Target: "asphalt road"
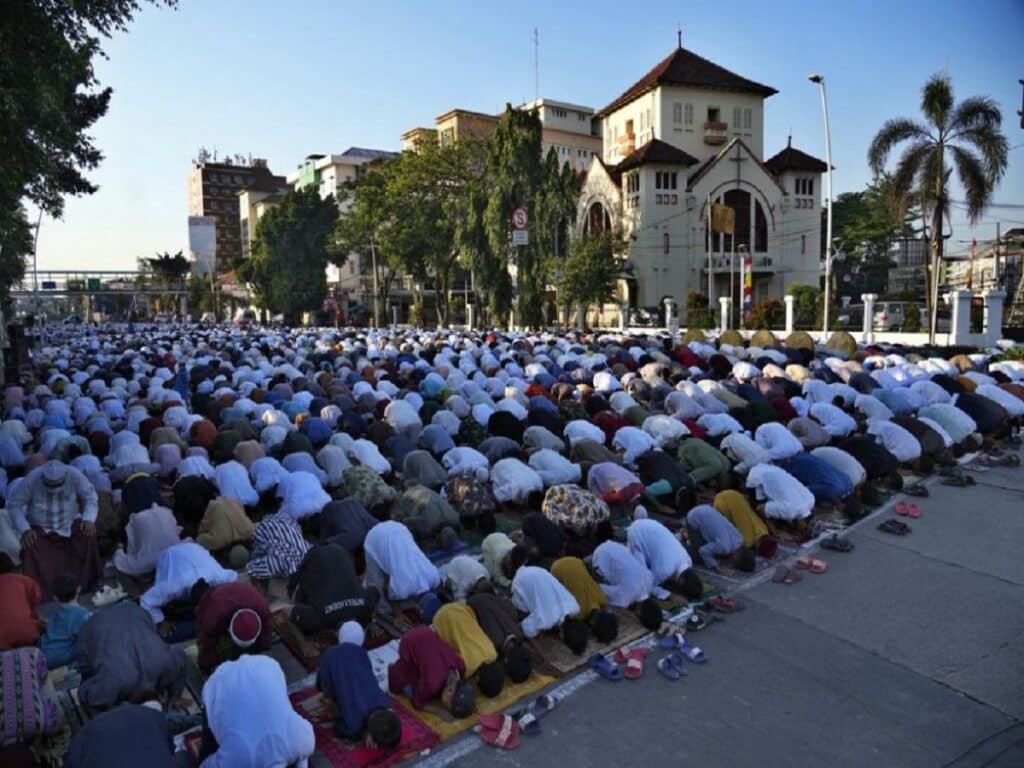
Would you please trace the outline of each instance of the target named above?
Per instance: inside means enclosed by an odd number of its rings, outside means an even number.
[[[470,733],[418,761],[423,765],[475,766],[480,764],[573,767],[655,765],[752,766],[918,766],[927,767],[1024,766],[1024,468],[977,473],[978,486],[960,490],[931,481],[931,497],[917,500],[924,513],[909,536],[900,538],[877,531],[874,525],[893,514],[887,508],[858,524],[849,535],[856,548],[852,554],[824,552],[831,568],[790,587],[766,582],[739,593],[748,610],[693,636],[711,660],[678,682],[670,682],[656,672],[650,656],[643,680],[609,683],[586,672],[554,686],[564,697],[537,737],[523,737],[517,751],[496,752]]]

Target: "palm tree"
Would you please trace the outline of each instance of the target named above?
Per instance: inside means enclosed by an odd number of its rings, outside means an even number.
[[[954,170],[965,193],[968,218],[972,224],[977,222],[990,202],[993,191],[1005,172],[1007,165],[1008,143],[1001,130],[1001,110],[989,97],[971,97],[955,105],[951,80],[946,74],[936,74],[929,79],[922,90],[921,110],[926,122],[901,117],[888,120],[873,139],[868,151],[868,162],[876,176],[883,173],[890,155],[898,145],[905,145],[892,176],[892,201],[901,218],[909,200],[920,199],[923,214],[931,217],[930,238],[932,261],[927,301],[930,309],[930,341],[934,344],[938,267],[943,255],[942,216],[948,216],[950,197],[949,182]]]

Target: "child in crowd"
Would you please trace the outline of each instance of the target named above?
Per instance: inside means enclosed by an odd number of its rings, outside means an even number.
[[[65,572],[57,577],[54,588],[54,593],[59,605],[46,623],[46,629],[40,640],[40,646],[44,654],[49,669],[69,664],[74,660],[74,649],[80,630],[90,615],[89,611],[78,603],[80,588],[76,578],[71,573]]]

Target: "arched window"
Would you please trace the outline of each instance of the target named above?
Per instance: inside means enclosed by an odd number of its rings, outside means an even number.
[[[595,201],[589,208],[584,223],[584,234],[599,235],[611,228],[610,218],[604,206],[599,202]]]
[[[767,219],[763,208],[759,200],[755,200],[754,249],[755,252],[767,252],[768,234]]]
[[[751,200],[750,193],[744,190],[733,189],[725,192],[722,202],[727,206],[733,208],[735,215],[735,236],[737,246],[743,244],[749,247],[751,243],[751,212],[750,208]],[[733,249],[732,238],[727,233],[724,237],[724,253],[730,253]]]

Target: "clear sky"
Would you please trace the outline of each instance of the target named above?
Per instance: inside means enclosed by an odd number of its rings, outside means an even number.
[[[685,2],[469,2],[347,2],[323,0],[181,0],[178,10],[146,6],[126,33],[111,40],[97,69],[101,82],[115,89],[110,109],[92,131],[106,159],[91,176],[100,189],[93,196],[68,200],[63,221],[43,220],[39,243],[39,268],[123,269],[158,251],[187,249],[187,176],[198,147],[267,158],[274,173],[287,174],[309,153],[338,153],[351,146],[398,150],[401,133],[455,107],[494,112],[534,96],[533,28],[539,28],[540,95],[602,108],[674,48],[680,23],[685,47],[729,69],[780,90],[766,102],[765,154],[780,150],[791,130],[795,146],[824,158],[824,141],[818,89],[805,78],[814,71],[826,77],[832,125],[835,193],[860,189],[870,177],[865,158],[870,139],[885,119],[897,115],[918,116],[919,90],[930,74],[948,69],[958,96],[990,95],[1001,105],[1011,150],[1009,170],[994,200],[1016,207],[992,208],[973,234],[957,216],[950,252],[968,248],[957,241],[993,236],[997,219],[1006,227],[1024,226],[1024,137],[1018,117],[1024,73],[1024,0],[922,1],[780,0],[770,3],[736,0],[728,4]]]

